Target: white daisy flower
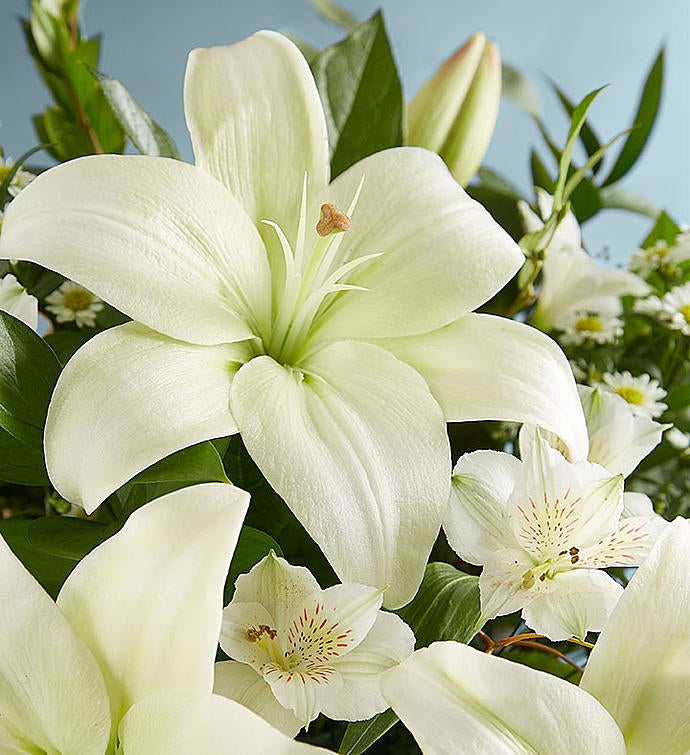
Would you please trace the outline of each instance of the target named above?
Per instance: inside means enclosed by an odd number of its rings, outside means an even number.
[[[601,312],[573,311],[560,318],[555,327],[564,332],[560,338],[562,344],[571,345],[579,345],[589,341],[600,344],[614,342],[623,332],[622,321],[617,316]]]
[[[659,382],[645,373],[635,378],[628,370],[622,372],[606,373],[602,376],[601,389],[618,394],[627,401],[633,412],[638,415],[645,415],[652,418],[659,417],[668,408],[666,404],[659,401],[667,395],[667,391],[660,387]]]
[[[659,313],[666,322],[670,329],[681,331],[685,335],[690,335],[690,282],[683,285],[675,287],[666,293],[661,300],[660,312]]]
[[[103,309],[103,304],[101,300],[86,289],[71,281],[67,281],[45,299],[46,305],[46,310],[55,315],[58,323],[75,322],[78,328],[87,327],[94,327],[97,313]]]
[[[9,194],[13,197],[17,196],[21,190],[25,188],[28,184],[32,182],[36,176],[32,173],[21,168],[19,168],[13,177],[8,188]],[[8,159],[7,161],[0,157],[0,184],[13,168],[15,163]]]
[[[633,272],[644,277],[655,270],[664,275],[672,275],[680,263],[690,258],[690,232],[683,232],[677,235],[674,245],[670,246],[663,240],[658,240],[653,247],[646,249],[639,249],[631,256],[628,267]]]

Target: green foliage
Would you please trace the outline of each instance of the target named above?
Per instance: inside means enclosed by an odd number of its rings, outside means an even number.
[[[31,328],[7,313],[0,311],[0,480],[26,485],[45,485],[48,481],[43,459],[43,431],[49,400],[60,370],[59,362],[50,348]]]
[[[123,130],[141,154],[181,159],[180,155],[175,144],[172,139],[148,114],[139,104],[119,80],[107,76],[97,71],[91,73],[99,83],[113,114]]]
[[[382,14],[377,13],[369,20],[356,27],[344,40],[319,53],[312,62],[312,70],[324,106],[331,150],[331,169],[333,178],[364,157],[386,148],[400,146],[403,140],[403,122],[404,104],[400,80],[385,29]]]

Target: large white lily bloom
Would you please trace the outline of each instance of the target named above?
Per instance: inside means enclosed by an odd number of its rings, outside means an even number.
[[[583,639],[588,631],[600,631],[621,593],[622,587],[601,569],[610,566],[636,566],[646,557],[658,533],[653,516],[623,518],[623,477],[613,476],[601,466],[584,461],[571,464],[534,431],[532,444],[522,443],[523,461],[502,452],[478,451],[462,456],[454,469],[451,499],[443,526],[450,545],[464,560],[484,566],[479,583],[483,616],[486,620],[521,609],[524,620],[533,630],[557,641],[574,636]]]
[[[542,280],[537,305],[530,321],[536,326],[547,331],[556,328],[565,330],[573,312],[593,312],[608,316],[618,315],[622,310],[620,297],[624,295],[645,295],[649,290],[649,285],[635,274],[621,270],[600,268],[583,248],[580,230],[574,215],[570,211],[557,228],[547,248],[542,270]],[[540,230],[552,212],[553,198],[542,189],[537,189],[537,201],[541,218],[523,201],[519,205],[526,231],[533,232]]]
[[[365,720],[389,707],[379,692],[379,678],[382,672],[401,662],[413,652],[415,639],[411,629],[397,615],[380,611],[383,591],[362,585],[341,583],[323,591],[308,569],[291,565],[271,552],[248,573],[237,580],[235,595],[224,611],[220,645],[234,661],[217,664],[215,690],[241,702],[265,717],[292,737],[322,712],[334,720]],[[286,710],[276,716],[275,700]],[[247,675],[247,665],[253,670]]]
[[[226,716],[237,723],[232,739],[243,744],[242,752],[264,753],[277,740],[287,753],[294,744],[241,706],[212,696],[213,667],[221,621],[224,582],[249,501],[248,493],[229,485],[210,483],[180,490],[157,499],[132,514],[121,531],[96,548],[79,563],[63,585],[55,605],[0,538],[0,678],[0,749],[4,753],[78,753],[84,755],[114,753],[119,740],[124,753],[173,752],[156,739],[167,732],[168,692],[184,692],[186,698],[177,706],[178,726],[210,737],[214,730],[227,730]],[[118,730],[124,715],[125,720],[145,718],[148,732],[130,724]],[[225,752],[228,742],[205,750],[208,754]],[[205,711],[205,726],[196,720]]]
[[[295,46],[277,33],[262,32],[234,46],[192,51],[185,80],[185,109],[198,166],[156,157],[98,156],[71,161],[43,174],[10,205],[0,241],[0,255],[33,260],[74,280],[137,321],[106,331],[88,342],[61,375],[48,413],[45,444],[48,473],[62,496],[92,510],[110,493],[153,462],[195,442],[240,432],[251,457],[322,549],[342,581],[390,587],[383,598],[393,608],[415,595],[449,495],[450,461],[445,421],[496,419],[537,422],[564,437],[577,456],[587,453],[584,423],[568,366],[556,345],[525,325],[471,312],[505,284],[522,264],[522,253],[484,209],[464,193],[435,154],[420,148],[392,149],[366,158],[329,183],[327,131],[323,109],[308,65]]]
[[[21,320],[36,332],[38,328],[38,301],[33,295],[29,294],[26,290],[17,280],[15,276],[11,274],[6,274],[0,281],[0,309],[9,313]]]
[[[672,523],[630,582],[591,653],[580,687],[545,673],[451,642],[438,643],[414,653],[407,661],[383,674],[381,686],[384,697],[415,737],[425,755],[449,755],[460,752],[470,755],[512,755],[516,753],[554,753],[627,755],[685,755],[690,749],[690,613],[690,523],[680,519]]]

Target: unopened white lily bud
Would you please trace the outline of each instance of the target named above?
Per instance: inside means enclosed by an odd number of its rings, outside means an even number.
[[[446,60],[438,70],[420,89],[408,106],[408,145],[425,147],[437,152],[443,158],[457,181],[464,187],[477,170],[486,151],[496,122],[501,92],[501,62],[498,48],[486,40],[484,34],[478,33]]]

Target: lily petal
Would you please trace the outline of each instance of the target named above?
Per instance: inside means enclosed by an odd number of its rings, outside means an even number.
[[[343,681],[343,685],[337,696],[326,702],[322,708],[322,712],[331,719],[353,721],[367,719],[389,707],[381,694],[379,682],[382,673],[401,662],[413,653],[415,641],[414,634],[404,621],[394,614],[383,612],[379,612],[374,624],[363,641],[353,650],[337,661],[337,671]]]
[[[493,419],[533,423],[552,431],[564,439],[575,458],[586,459],[589,442],[583,414],[571,369],[564,355],[554,341],[531,327],[508,319],[489,315],[469,314],[439,330],[419,336],[376,341],[381,345],[412,366],[423,375],[449,422]]]
[[[232,750],[246,755],[297,755],[303,753],[330,752],[321,748],[291,740],[250,710],[235,702],[219,695],[204,695],[185,692],[168,692],[147,697],[132,708],[121,722],[119,734],[123,750],[128,755],[150,755],[155,752],[170,755],[188,755],[193,752],[207,755],[225,755]]]
[[[32,295],[28,294],[27,290],[19,283],[14,275],[10,274],[6,274],[0,281],[0,310],[6,311],[25,323],[33,330],[37,332],[38,326],[38,300]]]
[[[295,240],[305,173],[309,196],[315,196],[329,181],[328,136],[323,108],[308,64],[295,45],[282,35],[268,31],[262,31],[232,46],[193,50],[189,57],[184,88],[185,111],[197,165],[224,183],[241,203],[256,225],[265,218],[277,223],[291,241]]]
[[[240,205],[221,184],[194,167],[176,160],[144,156],[101,155],[81,158],[60,165],[41,175],[9,205],[3,224],[0,257],[30,260],[73,279],[132,318],[166,335],[193,343],[206,344],[236,341],[250,337],[270,316],[270,274],[265,249],[257,231]]]
[[[620,731],[607,711],[593,698],[574,685],[552,675],[483,653],[460,643],[440,642],[418,651],[401,665],[385,673],[380,684],[384,697],[414,736],[425,755],[504,755],[550,753],[625,755],[625,746]]]
[[[359,295],[350,294],[335,301],[324,317],[318,334],[318,338],[385,338],[423,333],[443,326],[481,305],[505,285],[524,262],[524,256],[515,243],[480,204],[471,199],[456,182],[438,155],[424,149],[409,147],[387,150],[365,158],[336,178],[324,194],[323,201],[346,209],[363,181],[362,190],[353,213],[351,225],[340,248],[343,263],[369,254],[381,254],[349,275],[346,283],[368,289]]]
[[[213,685],[213,666],[221,623],[223,586],[249,501],[249,494],[229,484],[208,483],[176,491],[153,501],[132,514],[121,531],[86,556],[68,577],[58,597],[57,604],[100,663],[109,693],[114,727],[131,705],[150,694],[173,689],[210,693]]]
[[[571,637],[578,637],[583,641],[588,631],[600,631],[614,608],[623,591],[622,587],[604,572],[594,569],[579,569],[557,574],[552,581],[548,591],[538,595],[525,606],[522,612],[523,619],[531,629],[555,641],[565,640]]]
[[[484,564],[496,550],[507,547],[518,547],[512,533],[506,507],[519,476],[522,465],[518,459],[509,454],[487,450],[481,450],[461,456],[453,471],[450,500],[443,526],[449,544],[460,557],[472,564]]]
[[[419,374],[381,349],[367,343],[339,342],[325,348],[303,363],[303,369],[283,367],[268,357],[254,358],[237,372],[231,390],[231,407],[247,449],[274,489],[279,493],[321,548],[342,581],[388,587],[383,604],[398,608],[413,597],[421,581],[428,555],[437,535],[449,496],[450,478],[449,448],[442,413]]]
[[[0,636],[3,640],[0,644],[0,748],[4,753],[47,752],[78,752],[84,755],[102,755],[108,743],[110,731],[110,710],[103,677],[92,654],[51,599],[28,572],[0,536]]]
[[[89,514],[111,493],[149,465],[174,452],[203,440],[230,435],[237,431],[229,406],[230,383],[246,348],[245,344],[198,346],[171,340],[135,323],[129,323],[101,333],[86,343],[70,361],[60,376],[48,412],[45,435],[45,447],[47,466],[51,479],[63,497],[83,506]]]
[[[580,685],[596,697],[610,712],[622,730],[630,755],[641,755],[654,752],[680,755],[690,750],[690,641],[690,576],[688,572],[690,561],[690,522],[679,517],[667,527],[648,558],[631,579],[592,652]]]
[[[302,729],[302,724],[289,709],[283,707],[276,699],[270,686],[257,671],[245,663],[233,661],[216,663],[215,670],[214,693],[231,699],[251,710],[287,736],[293,738]]]

